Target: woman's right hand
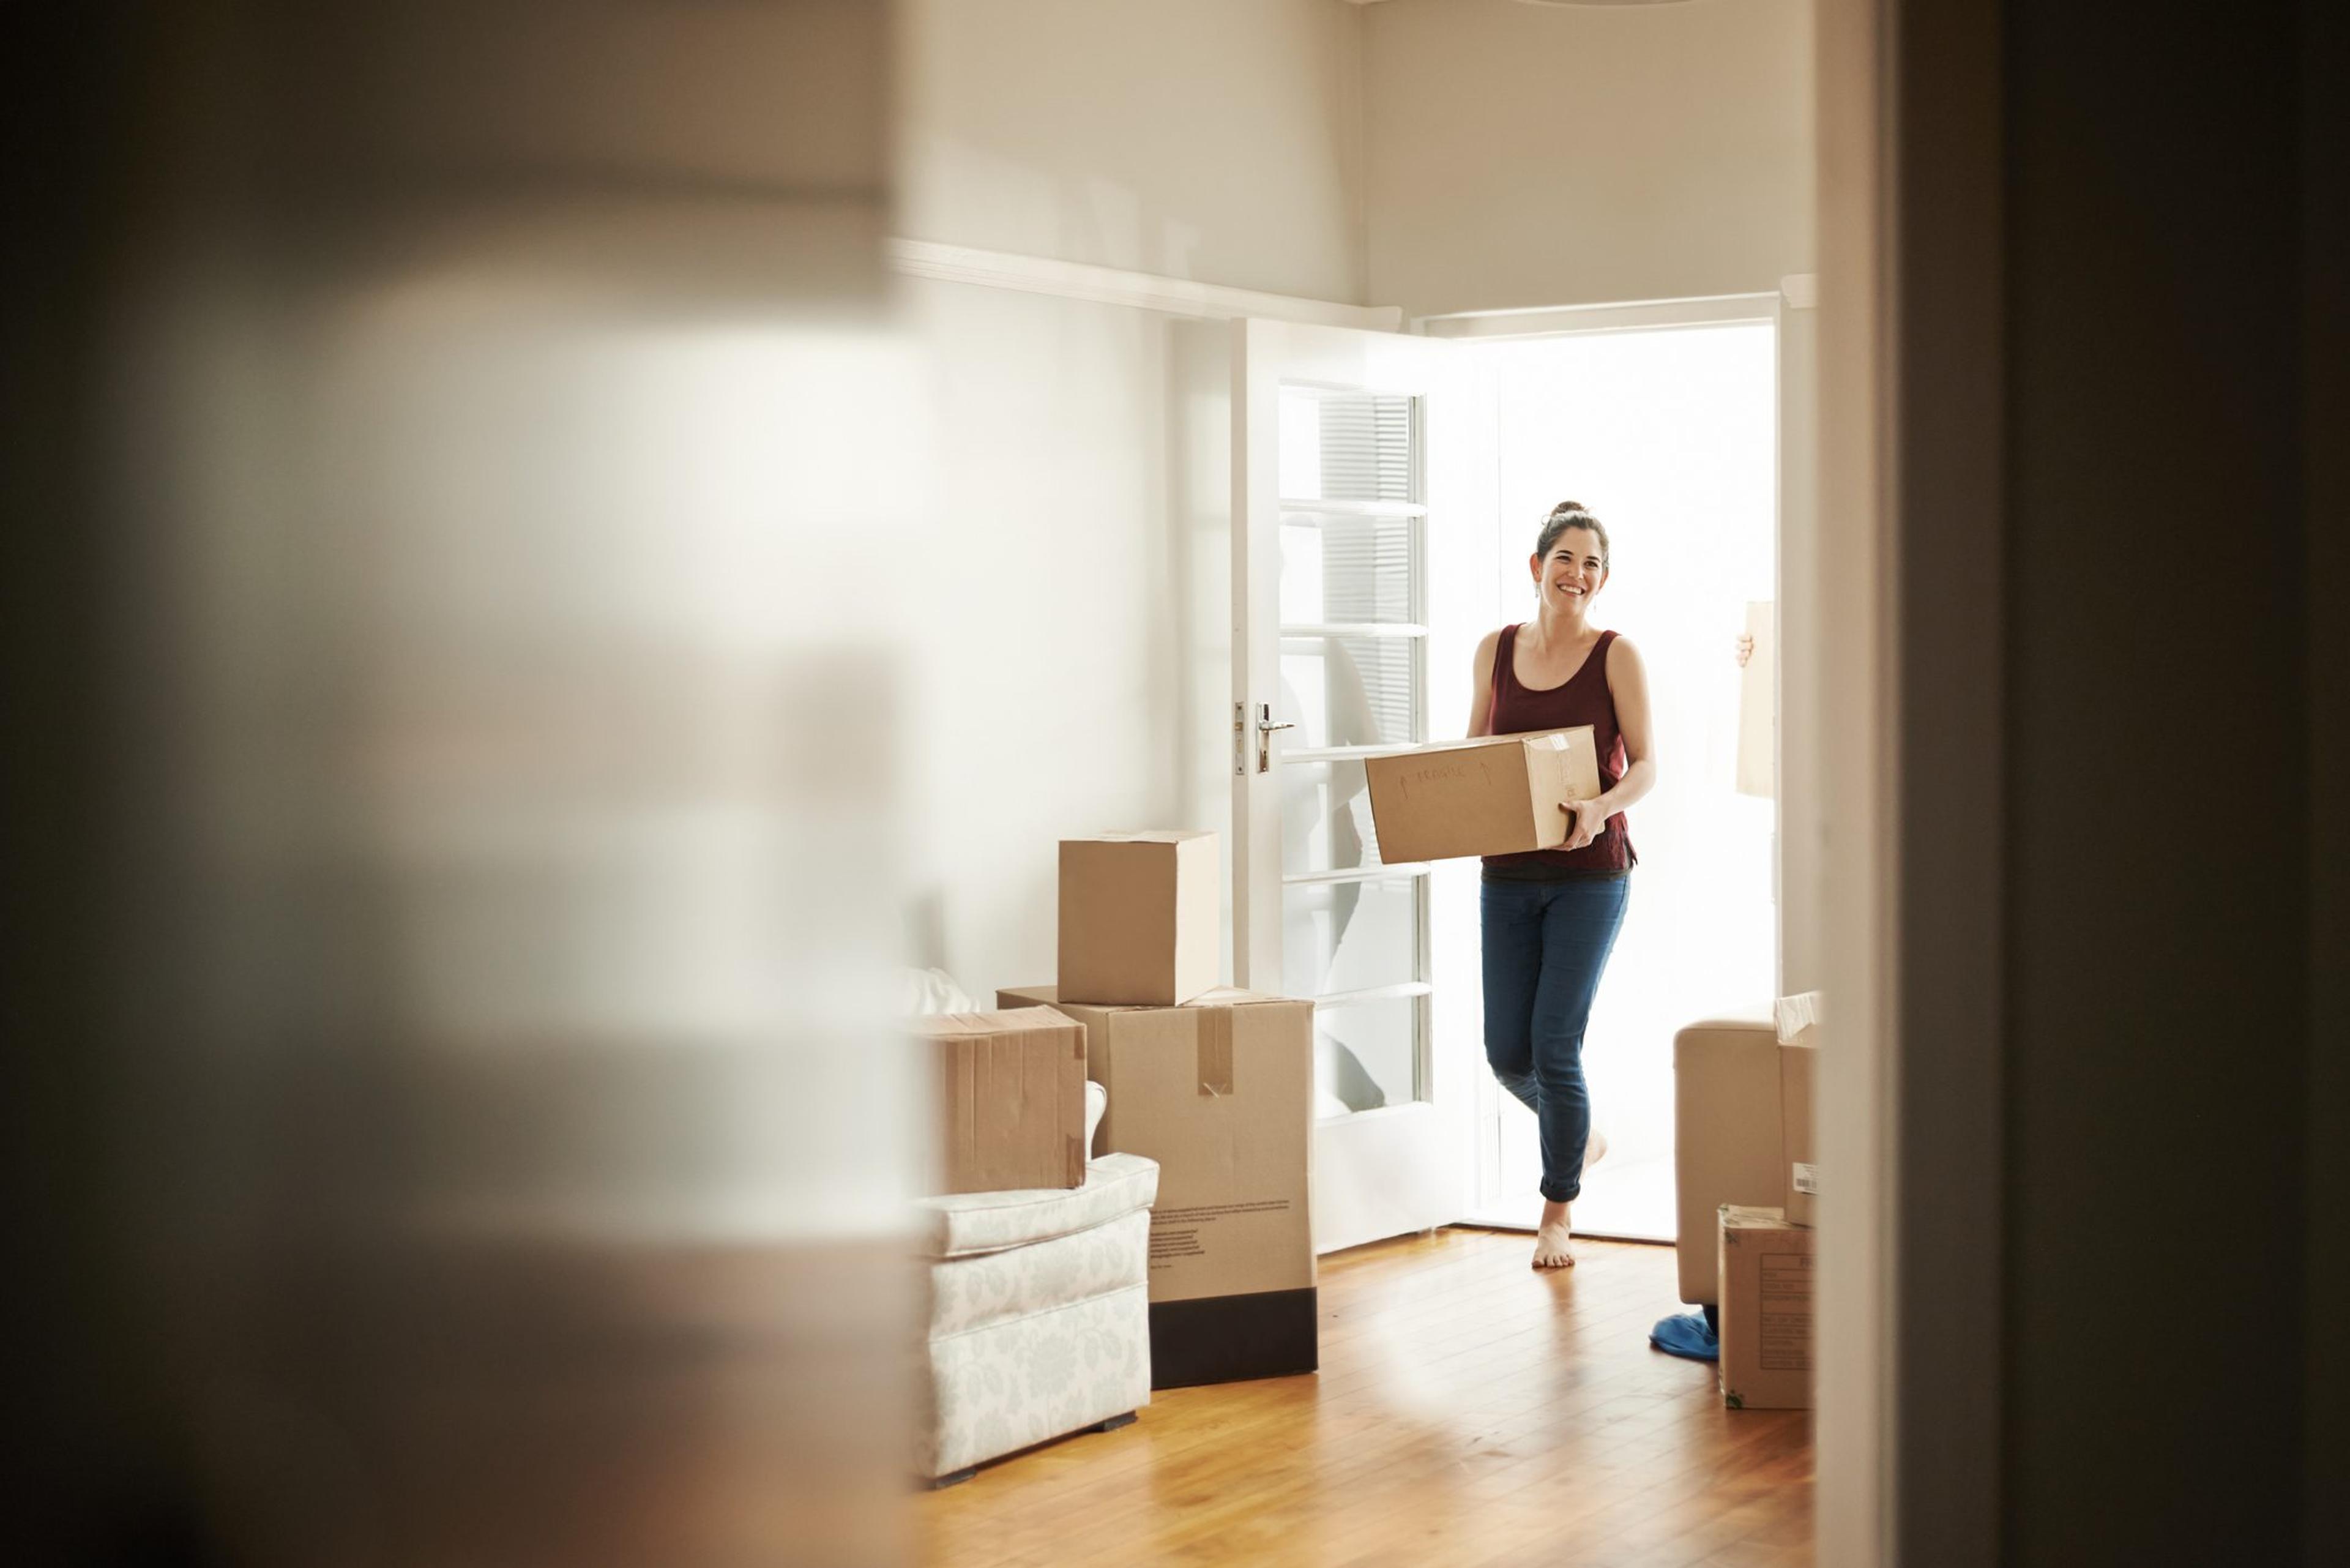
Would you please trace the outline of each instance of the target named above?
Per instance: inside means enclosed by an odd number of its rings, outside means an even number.
[[[1752,633],[1741,633],[1736,640],[1735,662],[1742,670],[1747,666],[1753,653],[1754,640]]]

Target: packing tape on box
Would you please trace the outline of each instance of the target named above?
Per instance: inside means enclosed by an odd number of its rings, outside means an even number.
[[[1221,1007],[1200,1010],[1197,1014],[1197,1073],[1201,1096],[1226,1096],[1232,1093],[1232,1036],[1235,1008]]]

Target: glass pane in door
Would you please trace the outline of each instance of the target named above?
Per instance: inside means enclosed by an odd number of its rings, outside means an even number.
[[[1409,876],[1379,881],[1351,880],[1291,884],[1284,889],[1284,991],[1290,995],[1315,996],[1410,983],[1419,980],[1420,919],[1419,877]]]
[[[1367,623],[1407,624],[1417,620],[1413,589],[1419,577],[1412,568],[1419,528],[1417,518],[1404,514],[1366,516],[1309,512],[1285,514],[1280,532],[1282,561],[1280,615],[1284,625],[1314,625]]]
[[[1358,390],[1337,390],[1292,385],[1282,389],[1280,484],[1282,500],[1401,502],[1414,498],[1413,400],[1409,397]]]
[[[1292,746],[1317,750],[1347,747],[1391,747],[1412,744],[1417,740],[1420,704],[1419,674],[1424,639],[1410,637],[1305,637],[1284,630],[1276,716],[1297,725]]]
[[[1281,750],[1284,991],[1316,1000],[1316,1086],[1321,1115],[1343,1116],[1409,1103],[1420,1096],[1427,1008],[1427,878],[1424,869],[1388,870],[1378,863],[1362,758],[1426,739],[1423,523],[1417,449],[1418,407],[1411,397],[1289,386],[1281,398],[1280,648],[1277,716],[1295,724]]]
[[[1376,867],[1379,859],[1364,764],[1358,759],[1295,762],[1284,766],[1282,781],[1282,869],[1284,877]]]
[[[1355,1113],[1409,1103],[1419,1096],[1417,1068],[1425,1012],[1424,997],[1392,997],[1317,1008],[1315,1018],[1317,1107],[1321,1116]]]

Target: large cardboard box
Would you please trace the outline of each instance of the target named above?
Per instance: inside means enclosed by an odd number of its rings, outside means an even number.
[[[1103,1005],[1178,1005],[1216,986],[1221,973],[1221,870],[1217,836],[1213,832],[1159,831],[1107,834],[1060,842],[1057,989],[1071,1000]]]
[[[1814,1230],[1790,1222],[1777,1208],[1724,1205],[1718,1212],[1721,1292],[1719,1320],[1719,1376],[1724,1405],[1732,1408],[1810,1408],[1813,1403]]]
[[[1566,800],[1596,798],[1601,792],[1593,728],[1580,726],[1563,731],[1492,737],[1424,747],[1365,762],[1380,858],[1389,864],[1555,848],[1565,841],[1567,826]]]
[[[1773,1010],[1765,1007],[1693,1023],[1679,1031],[1675,1039],[1676,1131],[1675,1136],[1679,1237],[1677,1251],[1681,1299],[1693,1304],[1719,1304],[1716,1213],[1725,1204],[1779,1207],[1783,1199],[1787,1177],[1783,1134],[1778,1030]]]
[[[1076,1021],[1042,1006],[1024,1006],[1008,1012],[927,1015],[913,1020],[915,1033],[935,1050],[940,1075],[940,1194],[1077,1187],[1085,1180],[1086,1031]]]
[[[1779,1044],[1782,1121],[1785,1162],[1785,1177],[1783,1207],[1787,1220],[1806,1226],[1814,1224],[1817,1180],[1814,1135],[1814,1120],[1815,1069],[1818,1057],[1816,1031],[1807,1029],[1795,1040]]]
[[[1114,1008],[1060,1002],[1054,987],[1001,991],[1000,1006],[1050,1005],[1084,1023],[1087,1033],[1087,1070],[1108,1093],[1099,1135],[1105,1149],[1149,1157],[1161,1167],[1148,1261],[1154,1388],[1310,1372],[1318,1365],[1315,1255],[1310,1227],[1314,1007],[1308,1002],[1223,988],[1173,1008]]]
[[[1751,656],[1740,672],[1740,710],[1734,786],[1739,793],[1769,798],[1776,794],[1777,742],[1776,692],[1778,684],[1775,601],[1751,601],[1746,607],[1745,631],[1752,641]]]

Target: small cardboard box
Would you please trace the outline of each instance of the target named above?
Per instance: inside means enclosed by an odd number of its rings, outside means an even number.
[[[1380,858],[1389,864],[1555,848],[1565,840],[1568,819],[1562,805],[1572,799],[1594,799],[1602,794],[1593,729],[1580,726],[1563,731],[1492,737],[1419,748],[1410,752],[1368,759],[1365,763]]]
[[[1675,1158],[1679,1199],[1677,1255],[1681,1299],[1694,1305],[1720,1303],[1716,1218],[1721,1205],[1780,1205],[1788,1180],[1782,1125],[1779,1032],[1771,1008],[1758,1008],[1690,1024],[1677,1033],[1674,1044],[1676,1110]]]
[[[1160,1166],[1159,1198],[1152,1212],[1149,1274],[1154,1388],[1310,1372],[1318,1365],[1315,1257],[1310,1225],[1314,1015],[1311,1002],[1223,988],[1173,1008],[1104,1007],[1058,1001],[1055,987],[999,992],[1000,1006],[1052,1005],[1087,1026],[1087,1073],[1106,1086],[1108,1103],[1098,1132],[1104,1149],[1146,1156]]]
[[[1719,1211],[1719,1268],[1721,1285],[1719,1318],[1719,1375],[1724,1406],[1731,1408],[1810,1408],[1813,1404],[1814,1230],[1789,1222],[1778,1209],[1724,1205]]]
[[[1027,1006],[1006,1012],[928,1015],[913,1020],[915,1033],[936,1050],[941,1076],[939,1194],[1078,1187],[1085,1180],[1086,1032],[1082,1024],[1045,1007]]]
[[[1786,1166],[1783,1209],[1787,1220],[1808,1227],[1814,1222],[1814,1199],[1818,1189],[1814,1139],[1815,1069],[1818,1056],[1815,1030],[1806,1029],[1793,1042],[1783,1042],[1778,1046],[1783,1131]]]
[[[1058,933],[1059,991],[1073,1001],[1101,1005],[1177,1006],[1217,986],[1221,972],[1221,870],[1217,836],[1211,832],[1161,831],[1105,834],[1060,843]]]

